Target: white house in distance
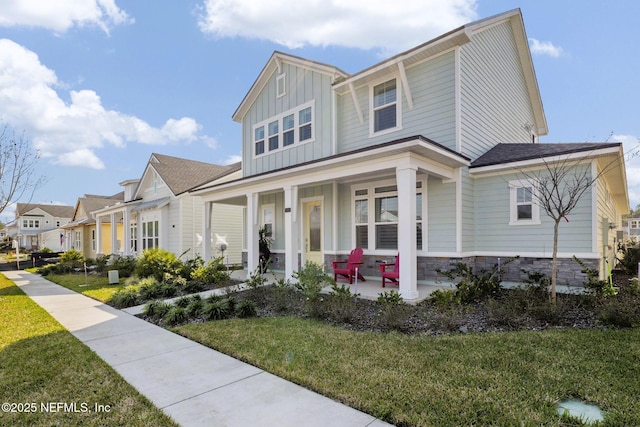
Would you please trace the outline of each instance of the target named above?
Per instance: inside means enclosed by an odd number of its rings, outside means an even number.
[[[560,229],[559,246],[560,265],[559,284],[581,284],[585,277],[572,255],[599,269],[612,254],[616,228],[629,208],[622,148],[621,144],[542,144],[538,138],[549,133],[520,10],[514,10],[463,26],[352,75],[333,66],[279,52],[272,55],[232,117],[242,125],[242,177],[234,181],[207,184],[194,191],[207,205],[226,204],[246,207],[246,266],[251,272],[259,263],[258,228],[268,224],[273,231],[275,265],[289,277],[308,259],[329,266],[334,258],[344,259],[354,247],[364,248],[362,271],[365,276],[379,276],[378,262],[401,253],[399,292],[407,300],[418,298],[417,285],[437,280],[436,268],[450,270],[459,261],[480,268],[496,263],[498,257],[521,256],[509,265],[504,280],[522,280],[521,268],[549,272],[553,245],[553,224],[535,202],[535,188],[520,172],[541,170],[546,162],[551,164],[571,158],[576,169],[586,168],[592,178],[605,171]]]
[[[204,248],[207,242],[203,242],[204,205],[200,198],[187,191],[204,183],[227,179],[234,179],[240,176],[240,163],[224,166],[153,153],[150,158],[140,179],[130,180],[120,183],[124,188],[124,201],[96,210],[93,214],[98,225],[97,247],[106,247],[110,254],[136,255],[149,248],[161,248],[188,259],[202,256]],[[229,263],[240,264],[242,253],[242,208],[225,205],[213,207],[211,240],[208,242],[209,256],[224,256]],[[102,223],[124,223],[122,243],[117,234],[117,227],[111,227],[112,233],[108,236],[100,232]]]
[[[37,250],[43,247],[40,242],[39,235],[46,232],[57,229],[70,221],[73,216],[74,210],[73,206],[47,204],[34,204],[16,203],[15,218],[13,223],[7,226],[8,235],[18,242],[19,246],[28,250]],[[52,233],[58,237],[60,233]],[[52,247],[52,251],[58,248]]]

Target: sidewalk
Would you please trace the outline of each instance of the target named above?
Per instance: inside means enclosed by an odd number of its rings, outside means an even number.
[[[381,427],[390,425],[369,415],[346,406],[254,367],[137,318],[129,314],[50,282],[40,276],[20,271],[8,271],[3,273],[75,336],[115,369],[128,382],[182,426],[222,426],[231,427],[260,426],[297,427],[330,426]]]

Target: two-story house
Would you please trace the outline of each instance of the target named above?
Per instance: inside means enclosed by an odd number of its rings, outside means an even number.
[[[214,225],[209,241],[203,241],[204,206],[200,197],[191,194],[187,191],[206,182],[238,178],[240,174],[240,163],[225,166],[153,153],[139,179],[128,180],[121,183],[124,188],[124,199],[93,211],[97,226],[97,246],[106,254],[136,255],[147,249],[158,247],[190,259],[202,254],[204,246],[208,247],[214,256],[225,256],[228,263],[241,263],[243,227],[242,208],[226,205],[222,205],[209,210],[208,220],[214,210]],[[117,227],[109,227],[110,233],[103,233],[101,224],[124,224],[120,236]]]
[[[568,222],[560,225],[561,284],[581,282],[580,266],[571,260],[574,254],[596,268],[611,254],[609,224],[620,223],[620,215],[629,211],[621,144],[540,144],[538,138],[549,133],[520,10],[515,10],[471,23],[351,75],[336,67],[275,51],[232,117],[242,125],[242,178],[203,186],[193,192],[205,200],[205,212],[212,203],[245,206],[245,263],[250,272],[259,265],[258,229],[265,225],[271,234],[274,265],[289,277],[307,260],[330,266],[333,259],[345,257],[356,246],[365,250],[361,271],[366,276],[378,275],[377,262],[401,253],[399,291],[405,299],[418,298],[417,284],[437,280],[436,268],[449,269],[459,260],[479,267],[503,257],[520,256],[518,261],[509,265],[506,280],[520,280],[522,267],[549,268],[553,246],[553,224],[536,203],[534,186],[521,174],[569,157],[594,177],[601,171],[607,171],[584,196]]]
[[[70,221],[73,215],[74,210],[74,206],[43,204],[17,203],[15,213],[15,219],[13,223],[8,226],[8,235],[18,242],[19,247],[29,250],[37,250],[41,248],[39,237],[40,234],[59,228]]]

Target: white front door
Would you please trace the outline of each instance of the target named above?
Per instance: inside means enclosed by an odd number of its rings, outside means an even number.
[[[322,200],[317,200],[304,203],[305,253],[305,260],[314,262],[314,263],[322,265],[323,263],[322,246],[323,237],[322,222]]]

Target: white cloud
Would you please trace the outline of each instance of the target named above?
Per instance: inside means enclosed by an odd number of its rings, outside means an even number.
[[[199,22],[201,30],[216,37],[240,37],[269,40],[290,48],[298,48],[306,45],[321,46],[331,45],[367,49],[379,49],[389,52],[397,52],[420,44],[477,18],[476,0],[397,0],[391,8],[389,1],[375,0],[311,0],[307,1],[271,0],[204,0]]]
[[[110,28],[116,25],[132,23],[133,19],[129,16],[115,4],[115,0],[57,0],[53,1],[41,0],[4,0],[0,9],[0,27],[19,26],[42,27],[59,33],[64,32],[73,27],[96,26],[108,33]]]
[[[139,118],[118,111],[105,109],[98,94],[91,90],[69,91],[70,102],[64,102],[55,90],[62,87],[54,72],[42,64],[36,54],[8,39],[0,39],[0,118],[15,129],[26,131],[43,157],[61,165],[82,166],[99,169],[105,167],[94,151],[106,144],[122,147],[128,142],[136,142],[148,144],[161,144],[187,142],[208,137],[198,135],[201,126],[192,118],[168,119],[161,128],[155,128]]]
[[[529,38],[530,49],[533,54],[547,55],[556,58],[562,55],[563,51],[561,47],[553,45],[553,42],[544,41],[540,41],[534,38]]]
[[[242,156],[240,155],[231,155],[224,161],[223,165],[228,165],[239,162],[242,160]]]
[[[630,135],[612,135],[611,139],[614,141],[622,142],[625,158],[627,181],[631,208],[635,208],[636,205],[640,203],[640,138]]]

